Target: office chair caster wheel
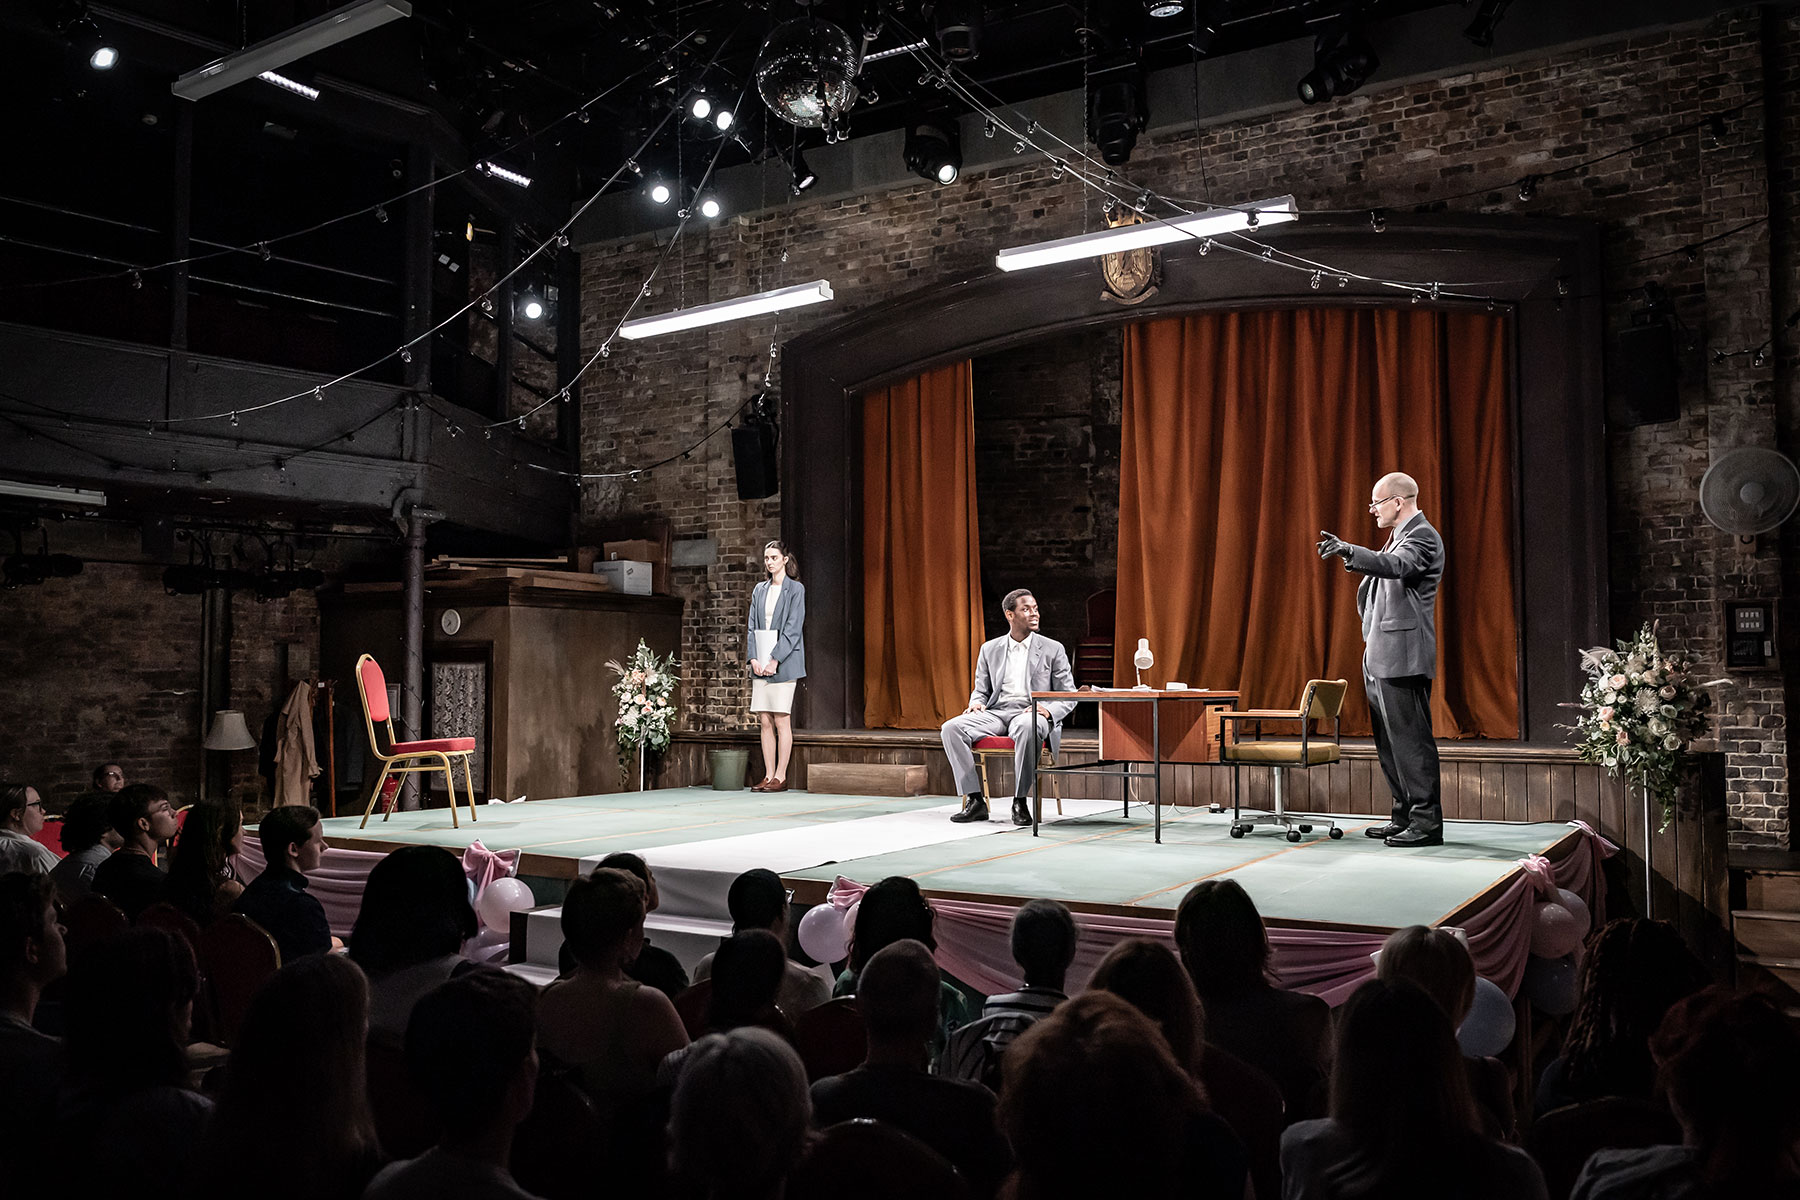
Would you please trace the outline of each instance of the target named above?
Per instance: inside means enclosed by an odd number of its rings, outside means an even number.
[[[1235,839],[1242,839],[1249,830],[1249,827],[1241,824],[1234,824],[1230,829],[1230,836]]]
[[[1222,814],[1225,810],[1225,806],[1221,804],[1213,804],[1209,806],[1209,811],[1213,814]]]
[[[1309,824],[1302,824],[1297,827],[1301,833],[1309,833],[1313,831],[1313,826]]]
[[[1289,830],[1286,835],[1288,841],[1292,843],[1297,843],[1301,841],[1301,834],[1299,830]]]
[[[1342,839],[1343,835],[1343,830],[1339,828],[1333,827],[1329,832],[1329,837],[1334,840]]]

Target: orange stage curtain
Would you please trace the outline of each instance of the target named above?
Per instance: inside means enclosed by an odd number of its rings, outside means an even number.
[[[967,360],[863,396],[863,512],[864,724],[870,728],[933,728],[965,709],[983,629],[980,607],[980,555],[976,506],[972,373]]]
[[[1210,314],[1131,325],[1125,330],[1115,679],[1130,683],[1136,640],[1147,636],[1157,657],[1154,680],[1242,691],[1249,706],[1292,708],[1309,677],[1350,679],[1344,733],[1367,734],[1370,726],[1361,680],[1362,641],[1354,594],[1360,577],[1316,556],[1319,530],[1378,549],[1387,537],[1367,511],[1372,484],[1388,471],[1403,470],[1420,482],[1420,508],[1444,537],[1446,567],[1436,608],[1439,656],[1432,710],[1437,737],[1519,737],[1506,327],[1498,315],[1410,310],[1310,309]]]

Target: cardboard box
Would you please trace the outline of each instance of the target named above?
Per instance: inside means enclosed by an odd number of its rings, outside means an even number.
[[[604,543],[603,549],[605,561],[629,561],[647,564],[650,568],[650,591],[655,594],[670,595],[668,552],[663,542],[654,540],[629,540]]]
[[[594,563],[593,573],[605,578],[612,589],[627,594],[652,595],[652,563],[629,560],[613,560]]]

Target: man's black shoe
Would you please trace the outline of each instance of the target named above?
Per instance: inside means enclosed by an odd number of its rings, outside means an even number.
[[[989,820],[989,810],[984,798],[977,796],[970,796],[965,801],[965,805],[962,811],[952,816],[950,820],[955,823],[966,823],[985,822]]]
[[[1385,839],[1385,845],[1396,847],[1419,847],[1443,845],[1443,837],[1441,832],[1428,832],[1421,830],[1410,829]]]
[[[1407,827],[1390,821],[1364,829],[1365,836],[1374,839],[1385,839],[1404,832]]]
[[[1029,826],[1033,823],[1028,801],[1022,797],[1015,797],[1012,806],[1012,822],[1017,826]]]

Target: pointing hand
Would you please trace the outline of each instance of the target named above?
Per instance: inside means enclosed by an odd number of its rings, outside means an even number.
[[[1350,558],[1350,546],[1335,535],[1326,531],[1320,531],[1322,540],[1316,545],[1321,560],[1335,556],[1346,559]]]

